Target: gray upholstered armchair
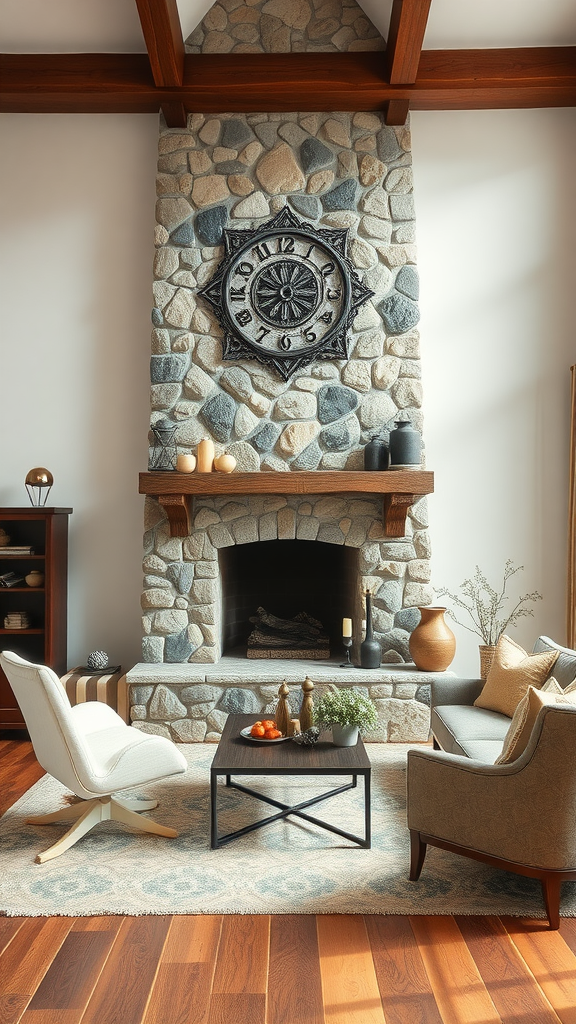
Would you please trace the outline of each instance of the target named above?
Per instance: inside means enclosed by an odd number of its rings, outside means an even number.
[[[539,712],[526,749],[514,762],[496,765],[436,750],[410,750],[408,756],[408,824],[411,836],[410,880],[418,881],[429,844],[524,875],[540,879],[550,928],[559,928],[560,887],[562,880],[576,880],[576,706],[557,705],[544,708]]]

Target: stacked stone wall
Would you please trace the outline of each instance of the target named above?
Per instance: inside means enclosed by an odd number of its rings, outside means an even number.
[[[385,42],[355,0],[279,0],[249,0],[248,4],[240,0],[218,0],[186,41],[186,51],[192,53],[318,52],[331,52],[381,50],[385,49]]]
[[[381,500],[355,496],[267,496],[200,498],[197,502],[192,532],[186,539],[171,537],[167,520],[155,499],[147,498],[143,598],[143,661],[153,663],[217,663],[221,656],[221,585],[218,558],[218,549],[238,544],[277,540],[316,541],[359,548],[359,571],[355,594],[350,594],[350,604],[356,624],[364,617],[362,595],[368,588],[374,595],[374,631],[382,646],[384,663],[390,664],[410,661],[409,634],[419,620],[417,606],[431,603],[425,499],[421,500],[410,509],[407,536],[396,540],[386,539],[382,527]],[[260,671],[252,662],[252,674]]]
[[[298,716],[302,696],[301,683],[291,682],[299,675],[283,664],[280,671],[268,668],[260,682],[253,680],[250,663],[235,661],[232,672],[224,671],[221,678],[213,670],[206,675],[186,669],[186,682],[176,682],[163,666],[138,666],[129,673],[130,709],[131,724],[141,731],[166,737],[178,742],[218,742],[229,714],[249,714],[273,717],[277,706],[279,682],[288,677],[289,701],[294,718]],[[366,673],[357,670],[349,683],[339,679],[338,686],[350,686],[374,700],[378,718],[376,727],[364,737],[370,742],[422,742],[429,738],[429,674],[412,671],[406,666],[403,670],[372,672],[370,683],[366,682]],[[334,684],[325,682],[315,674],[314,701],[318,700]]]
[[[236,458],[239,471],[287,472],[361,469],[364,446],[377,431],[386,436],[400,412],[422,430],[418,292],[409,126],[388,128],[378,113],[314,113],[190,115],[187,131],[163,129],[160,133],[151,376],[151,425],[174,424],[179,452],[193,452],[204,435],[214,439],[217,453],[228,451]],[[391,544],[382,535],[380,503],[341,499],[338,513],[317,513],[324,499],[271,498],[197,500],[193,534],[183,542],[169,536],[163,511],[149,498],[146,515],[143,658],[150,662],[215,662],[220,656],[218,547],[286,536],[362,547],[363,568],[354,600],[356,617],[362,618],[360,595],[367,582],[375,589],[376,629],[385,654],[408,660],[407,639],[419,616],[414,607],[432,600],[425,498],[411,511],[406,539]],[[347,228],[349,257],[363,283],[375,294],[360,309],[351,326],[347,359],[313,362],[284,382],[273,369],[251,360],[222,361],[222,329],[198,291],[210,281],[224,253],[223,228],[253,229],[262,225],[286,205],[316,227]]]

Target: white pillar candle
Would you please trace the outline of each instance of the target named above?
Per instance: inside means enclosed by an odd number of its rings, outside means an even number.
[[[352,618],[343,618],[342,633],[342,637],[352,637]]]
[[[208,438],[204,438],[199,442],[197,450],[197,460],[198,472],[212,472],[215,448],[212,440]]]

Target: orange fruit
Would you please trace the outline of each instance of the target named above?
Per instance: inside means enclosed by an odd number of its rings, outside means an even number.
[[[265,730],[264,735],[264,739],[271,740],[280,738],[282,735],[281,731],[275,728],[270,728]]]
[[[265,729],[275,729],[276,727],[276,722],[273,720],[262,720],[261,724],[262,724]]]
[[[251,731],[251,736],[255,738],[264,738],[266,730],[261,722],[257,722],[252,726]]]

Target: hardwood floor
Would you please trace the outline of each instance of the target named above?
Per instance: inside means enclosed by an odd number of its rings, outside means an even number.
[[[576,1024],[576,919],[562,919],[560,932],[550,932],[543,921],[490,917],[249,915],[243,916],[167,916],[72,918],[0,918],[0,1024],[296,1024],[559,1024]],[[0,735],[0,809],[1,813],[43,774],[27,740],[4,733]]]

